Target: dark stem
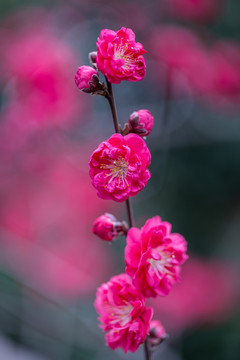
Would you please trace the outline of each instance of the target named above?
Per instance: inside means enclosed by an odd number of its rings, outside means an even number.
[[[151,355],[148,345],[147,338],[144,343],[145,358],[147,360],[151,360]]]
[[[131,204],[130,199],[127,199],[126,201],[127,211],[129,222],[129,227],[133,227],[134,225],[133,217],[133,213]]]
[[[108,80],[105,76],[108,91],[108,95],[105,97],[107,98],[111,109],[113,120],[115,131],[116,133],[120,133],[120,130],[118,118],[116,107],[116,105],[114,97],[112,85]],[[128,200],[127,198],[126,203],[127,210],[129,225],[129,227],[133,227],[133,215],[131,203],[129,198]]]
[[[114,124],[115,132],[118,133],[120,132],[118,118],[115,101],[113,91],[112,84],[108,81],[109,80],[105,77],[107,85],[108,93],[107,99],[108,99],[112,114]]]

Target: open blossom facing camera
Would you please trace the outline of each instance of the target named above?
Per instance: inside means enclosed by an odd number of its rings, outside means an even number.
[[[93,186],[97,189],[98,196],[104,199],[111,199],[120,202],[124,201],[130,197],[135,195],[144,188],[151,175],[148,169],[150,164],[151,156],[146,144],[142,138],[135,134],[131,134],[124,136],[118,134],[114,134],[107,140],[101,143],[97,149],[93,153],[90,158],[89,165],[90,170],[89,171]]]
[[[120,275],[112,277],[109,282],[102,284],[100,288],[98,288],[95,305],[96,310],[100,316],[99,319],[101,323],[100,327],[106,332],[106,343],[111,349],[115,349],[121,347],[125,353],[128,351],[135,352],[144,341],[148,333],[153,311],[151,307],[145,307],[145,300],[141,292],[133,285],[130,277],[126,274],[120,274]]]
[[[179,280],[180,265],[182,265],[188,257],[186,254],[187,244],[183,236],[176,233],[171,233],[171,224],[167,222],[163,222],[159,216],[157,216],[148,220],[142,228],[140,229],[132,227],[128,232],[127,237],[127,245],[125,249],[126,273],[133,277],[133,282],[135,286],[139,288],[146,297],[154,297],[158,295],[165,296],[170,292],[172,285]]]
[[[97,57],[96,59],[98,70],[104,74],[111,83],[116,84],[120,83],[123,80],[134,81],[138,81],[143,79],[145,75],[145,61],[142,55],[147,52],[144,49],[142,44],[135,41],[135,35],[131,29],[122,27],[118,32],[107,29],[102,30],[96,44],[97,44]]]

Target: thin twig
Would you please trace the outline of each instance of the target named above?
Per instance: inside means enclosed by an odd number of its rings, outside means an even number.
[[[115,132],[118,133],[120,132],[119,125],[118,117],[116,107],[113,91],[112,85],[105,76],[106,79],[108,91],[108,94],[107,99],[108,99],[112,114],[114,124]]]
[[[133,213],[131,204],[130,199],[127,199],[126,201],[127,211],[129,222],[129,227],[133,227],[134,226]]]
[[[108,95],[106,97],[109,103],[111,109],[113,120],[115,131],[116,133],[120,133],[120,129],[117,112],[115,100],[113,90],[112,85],[105,76],[108,91]],[[133,227],[134,223],[133,218],[133,213],[131,204],[130,199],[127,199],[126,201],[127,215],[128,215],[129,227]]]
[[[151,360],[151,353],[149,349],[147,339],[146,339],[144,343],[145,358],[147,360]]]

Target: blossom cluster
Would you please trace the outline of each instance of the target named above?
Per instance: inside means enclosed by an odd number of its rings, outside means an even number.
[[[173,284],[179,281],[180,266],[188,259],[186,253],[187,247],[187,243],[181,234],[171,233],[171,224],[167,222],[163,222],[159,216],[157,216],[148,220],[142,228],[131,227],[127,235],[127,244],[125,250],[126,274],[122,274],[111,279],[108,283],[102,284],[98,290],[95,304],[103,330],[107,332],[106,337],[106,344],[113,349],[119,346],[125,351],[135,351],[148,335],[149,342],[151,345],[150,321],[154,310],[145,307],[145,298],[154,297],[158,295],[165,296],[169,294]],[[160,333],[159,337],[159,341],[167,336],[165,332],[159,330],[156,334]]]
[[[106,333],[106,344],[113,349],[120,347],[126,352],[130,351],[135,352],[143,342],[147,341],[148,346],[157,346],[166,336],[165,330],[160,322],[152,319],[153,313],[152,307],[146,307],[145,299],[149,297],[164,296],[168,295],[174,283],[178,282],[181,266],[186,260],[187,243],[182,235],[171,232],[171,224],[163,221],[159,215],[149,219],[141,229],[134,227],[131,223],[129,229],[125,222],[118,221],[114,215],[106,213],[95,220],[92,231],[102,239],[109,242],[122,235],[126,235],[125,260],[126,266],[125,273],[112,277],[108,282],[101,285],[98,289],[95,303],[95,307],[99,315],[100,326]],[[134,196],[144,189],[151,176],[149,169],[151,155],[145,141],[146,137],[151,133],[154,122],[154,118],[148,109],[141,109],[132,113],[122,129],[118,123],[115,127],[116,133],[106,140],[100,143],[97,149],[91,154],[89,162],[89,174],[99,197],[106,200],[113,200],[117,202],[129,201],[129,197]],[[135,41],[135,35],[132,30],[123,27],[118,31],[103,29],[97,41],[97,51],[89,54],[90,61],[92,66],[83,66],[78,69],[75,78],[76,85],[81,90],[87,93],[102,95],[107,98],[112,110],[113,102],[111,84],[119,84],[122,80],[135,81],[143,80],[145,73],[145,61],[143,57],[145,51],[142,44]],[[105,76],[107,86],[100,81],[99,72]]]

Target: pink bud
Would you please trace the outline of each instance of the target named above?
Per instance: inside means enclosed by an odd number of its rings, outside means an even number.
[[[78,70],[75,75],[75,82],[78,88],[83,91],[89,93],[94,91],[99,80],[98,77],[98,73],[96,70],[89,66],[82,66],[78,68]]]
[[[154,123],[154,119],[150,111],[143,109],[137,111],[132,113],[129,119],[128,123],[130,128],[130,132],[133,132],[142,137],[149,135],[152,129]]]
[[[116,239],[117,236],[126,234],[127,230],[127,226],[125,222],[121,222],[116,219],[112,214],[106,213],[105,214],[101,216],[96,219],[93,225],[93,233],[100,237],[102,239],[107,241],[111,241],[115,239]]]
[[[150,324],[150,329],[148,339],[148,343],[153,346],[159,345],[167,336],[166,332],[160,321],[156,320],[152,320]]]

